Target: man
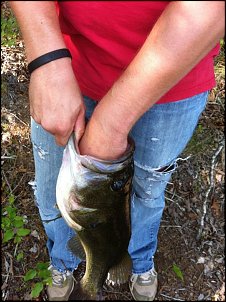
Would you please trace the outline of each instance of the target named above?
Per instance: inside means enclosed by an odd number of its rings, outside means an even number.
[[[72,60],[66,56],[59,59],[54,58],[32,71],[29,89],[32,139],[35,161],[36,199],[48,238],[47,244],[51,260],[51,268],[53,279],[53,287],[48,288],[49,300],[67,300],[73,288],[72,272],[77,267],[80,260],[70,253],[66,247],[68,240],[73,236],[73,232],[62,219],[56,219],[58,211],[55,207],[55,185],[62,159],[62,153],[70,135],[74,130],[79,141],[80,152],[103,159],[114,159],[119,157],[126,151],[128,134],[135,140],[136,150],[134,155],[135,165],[131,211],[132,233],[129,249],[133,262],[133,273],[130,283],[131,293],[136,300],[153,300],[157,290],[157,274],[154,268],[153,258],[157,247],[157,236],[164,205],[164,190],[176,165],[177,158],[191,137],[199,117],[205,106],[209,90],[215,86],[213,63],[213,57],[218,54],[219,48],[218,41],[224,34],[224,1],[130,1],[68,1],[55,3],[51,1],[9,1],[17,18],[24,38],[28,62],[30,63],[44,55],[49,58],[48,53],[67,47],[72,55]],[[85,127],[85,115],[90,120]]]

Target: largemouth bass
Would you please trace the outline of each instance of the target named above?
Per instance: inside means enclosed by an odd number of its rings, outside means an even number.
[[[57,204],[62,215],[68,225],[76,231],[76,235],[68,242],[68,246],[72,252],[80,258],[86,260],[86,268],[84,276],[79,283],[75,286],[76,292],[74,291],[77,299],[86,300],[101,300],[101,293],[102,287],[107,278],[114,283],[124,283],[128,280],[132,266],[130,257],[127,251],[131,233],[130,222],[130,201],[131,187],[133,172],[133,162],[134,142],[129,138],[129,146],[124,155],[120,159],[109,161],[97,159],[93,157],[79,154],[78,146],[75,142],[74,136],[72,134],[64,151],[62,164],[58,178],[56,191],[57,199]]]

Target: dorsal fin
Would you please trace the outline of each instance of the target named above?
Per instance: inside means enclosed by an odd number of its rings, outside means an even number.
[[[86,259],[86,255],[83,247],[78,237],[76,235],[70,239],[67,244],[68,248],[74,255],[78,256],[81,260],[85,260]]]
[[[107,282],[109,282],[115,284],[122,284],[127,282],[131,273],[132,269],[132,262],[129,254],[127,251],[119,263],[114,266],[109,270],[107,278]]]

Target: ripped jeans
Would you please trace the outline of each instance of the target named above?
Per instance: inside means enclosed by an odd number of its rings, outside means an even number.
[[[157,239],[159,227],[164,207],[164,191],[173,171],[175,171],[179,154],[182,152],[190,139],[196,127],[200,115],[205,107],[208,95],[208,91],[195,96],[180,101],[164,104],[156,104],[142,116],[137,122],[129,134],[134,138],[136,148],[134,156],[135,171],[133,181],[133,189],[131,201],[131,212],[132,234],[129,246],[129,252],[133,261],[133,273],[144,273],[151,269],[154,265],[153,258],[157,248]],[[36,202],[47,236],[47,245],[52,265],[56,267],[59,271],[65,271],[65,269],[72,271],[78,266],[80,259],[74,256],[67,248],[67,242],[74,235],[74,231],[68,227],[62,218],[58,218],[59,212],[56,206],[56,202],[55,191],[57,178],[61,164],[63,152],[64,148],[56,145],[54,137],[46,131],[32,119],[31,124],[31,135],[35,164],[35,190]],[[86,97],[84,97],[86,108],[86,117],[89,119],[97,103]]]

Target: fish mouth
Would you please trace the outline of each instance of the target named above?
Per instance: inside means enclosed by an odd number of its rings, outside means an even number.
[[[133,162],[133,154],[135,149],[135,145],[134,140],[130,137],[128,137],[128,144],[127,149],[123,155],[119,158],[114,160],[107,160],[101,159],[88,155],[81,155],[79,150],[78,143],[75,136],[75,135],[74,131],[70,136],[68,145],[71,150],[72,154],[76,154],[80,161],[83,166],[91,170],[92,171],[97,172],[101,174],[109,174],[114,173],[121,170]]]

